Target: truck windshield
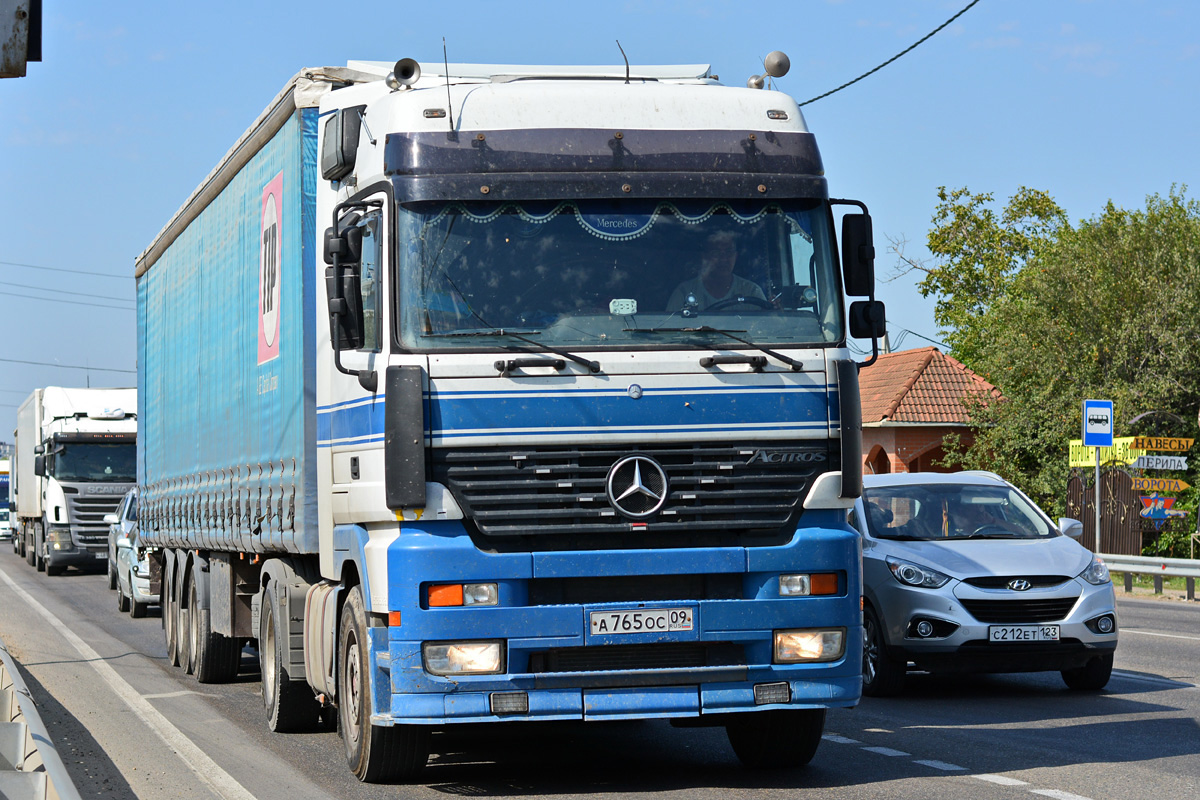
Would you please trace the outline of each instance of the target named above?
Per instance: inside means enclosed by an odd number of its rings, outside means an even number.
[[[133,482],[136,478],[136,444],[63,443],[58,445],[53,461],[53,477],[62,482]]]
[[[759,344],[813,346],[835,343],[843,338],[842,308],[835,269],[829,207],[823,201],[582,201],[481,203],[471,202],[402,204],[397,215],[403,281],[399,295],[402,344],[420,349],[500,347],[511,344],[501,331],[534,334],[545,345],[588,348],[712,346],[688,330],[704,326],[736,331]],[[656,328],[660,335],[639,335]]]

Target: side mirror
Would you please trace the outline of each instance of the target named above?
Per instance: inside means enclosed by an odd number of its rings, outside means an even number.
[[[114,513],[111,513],[104,516],[102,522],[109,525],[117,524],[119,521],[118,515]]]
[[[350,226],[339,235],[333,228],[326,229],[325,238],[325,259],[330,265],[325,271],[331,341],[336,341],[338,350],[356,349],[362,346],[364,339],[364,326],[360,282],[360,271],[362,232],[360,228]],[[338,265],[333,266],[334,259]]]
[[[871,296],[874,292],[874,255],[872,224],[870,214],[846,214],[842,220],[842,260],[843,276],[846,294],[850,296]]]
[[[858,339],[880,339],[886,334],[886,320],[885,307],[882,301],[872,301],[856,301],[851,304],[849,310],[849,326],[851,335]]]
[[[327,180],[340,180],[353,171],[355,164],[360,135],[364,106],[358,106],[338,111],[329,116],[324,125],[321,149],[321,169],[322,177]]]
[[[1083,533],[1083,524],[1078,520],[1070,518],[1059,518],[1058,523],[1059,528],[1062,533],[1067,536],[1074,539],[1079,539]]]
[[[42,455],[36,455],[34,459],[34,474],[38,477],[46,477],[46,466],[45,462],[46,456]]]
[[[34,453],[37,455],[43,454],[45,452],[45,448],[44,444],[37,444],[34,448]]]

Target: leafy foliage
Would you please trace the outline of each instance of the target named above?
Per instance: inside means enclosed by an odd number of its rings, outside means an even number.
[[[972,409],[979,427],[973,447],[950,453],[964,467],[993,469],[1019,485],[1051,512],[1063,510],[1067,472],[1067,440],[1080,437],[1080,409],[1083,398],[1113,399],[1117,435],[1197,436],[1196,415],[1200,393],[1200,203],[1186,198],[1186,188],[1148,197],[1145,210],[1128,211],[1109,203],[1097,217],[1072,225],[1047,193],[1021,188],[997,218],[991,195],[941,189],[928,242],[937,262],[918,285],[924,296],[937,296],[935,318],[950,345],[950,354],[1000,388],[1006,401]],[[1164,415],[1149,416],[1132,430],[1126,421],[1153,410],[1170,412],[1183,419],[1183,427]],[[1195,491],[1188,491],[1177,504],[1195,513]],[[1185,480],[1194,486],[1200,483],[1195,457]]]

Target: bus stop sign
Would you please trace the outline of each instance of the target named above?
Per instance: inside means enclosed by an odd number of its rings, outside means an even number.
[[[1084,400],[1082,412],[1082,435],[1083,445],[1089,447],[1113,447],[1113,402],[1108,400]]]

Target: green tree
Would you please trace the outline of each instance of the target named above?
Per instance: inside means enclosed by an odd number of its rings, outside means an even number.
[[[1185,420],[1184,430],[1170,429],[1172,435],[1197,436],[1196,414],[1200,401],[1200,204],[1186,198],[1186,188],[1173,189],[1167,197],[1148,196],[1145,209],[1128,211],[1109,202],[1098,216],[1074,225],[1046,193],[1021,188],[998,219],[989,207],[992,195],[940,190],[929,243],[936,260],[918,286],[923,294],[937,296],[936,321],[942,327],[952,355],[1001,389],[1006,401],[974,408],[973,417],[979,426],[973,447],[954,455],[964,467],[995,469],[1035,497],[1047,510],[1062,513],[1067,475],[1067,440],[1079,437],[1081,400],[1094,397],[1114,400],[1117,436],[1155,432],[1125,429],[1123,423],[1148,410],[1168,410]],[[1196,487],[1199,458],[1193,458],[1186,481]],[[1180,501],[1195,515],[1196,492],[1190,491]]]

